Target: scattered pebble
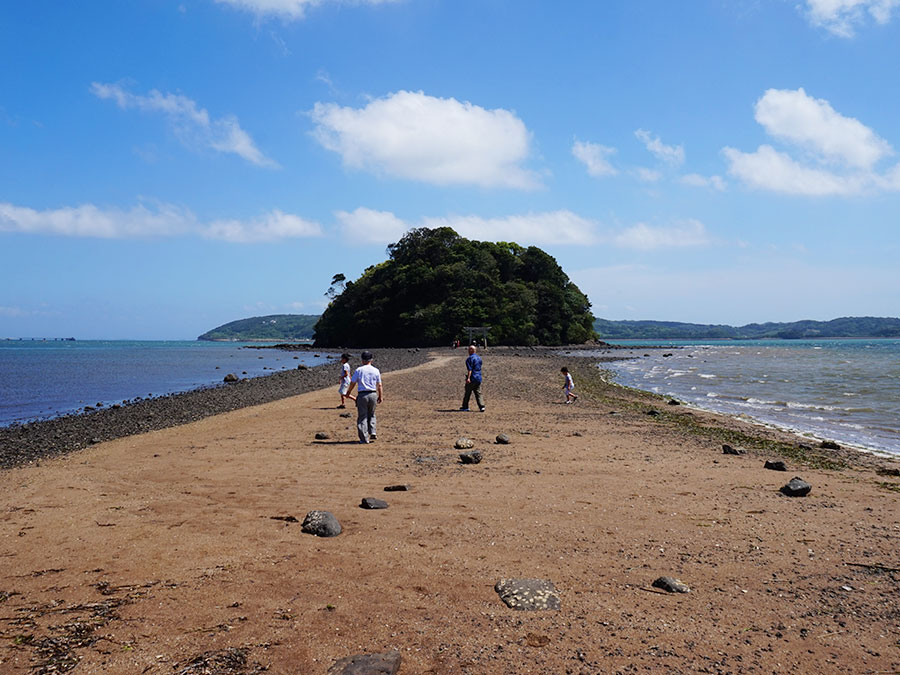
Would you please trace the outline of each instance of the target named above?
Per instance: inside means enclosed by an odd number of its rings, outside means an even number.
[[[798,477],[794,477],[791,481],[780,489],[780,492],[785,495],[791,497],[802,497],[807,495],[811,489],[811,485]]]
[[[690,592],[690,588],[686,584],[675,578],[666,576],[662,576],[652,582],[653,587],[661,589],[670,593],[686,593]]]
[[[553,583],[549,580],[537,579],[524,579],[503,579],[497,582],[495,589],[502,601],[511,609],[521,611],[560,610],[560,599]]]
[[[382,500],[376,498],[368,497],[361,500],[360,508],[373,510],[376,509],[384,509],[388,508],[388,503]]]
[[[510,437],[506,434],[502,433],[497,435],[495,440],[497,444],[510,444]]]
[[[787,467],[784,461],[778,460],[766,460],[764,467],[766,469],[776,471],[787,471]]]
[[[741,455],[745,454],[745,450],[741,448],[737,448],[732,446],[728,444],[723,444],[722,447],[723,454],[730,455]]]
[[[330,434],[329,434],[325,432],[317,432],[315,435],[315,439],[318,440],[325,440],[330,439]]]
[[[307,514],[302,524],[302,532],[321,537],[333,537],[339,535],[342,530],[340,523],[334,515],[328,511],[314,510]]]
[[[833,441],[827,440],[821,442],[820,446],[822,449],[839,450],[841,449],[841,446],[837,443]]]
[[[474,442],[470,439],[463,437],[461,437],[456,440],[454,448],[459,449],[469,449],[474,447]]]
[[[397,675],[401,664],[402,658],[398,651],[394,650],[389,652],[376,654],[358,654],[343,658],[334,663],[327,671],[327,675]]]
[[[479,451],[470,451],[472,452],[460,453],[459,456],[461,463],[466,464],[477,464],[481,462],[482,458],[482,453]]]
[[[388,486],[384,487],[384,491],[390,492],[409,491],[411,487],[407,484],[400,484],[396,485]]]

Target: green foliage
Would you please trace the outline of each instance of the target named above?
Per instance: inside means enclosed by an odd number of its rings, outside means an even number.
[[[363,344],[377,346],[443,345],[465,337],[463,326],[490,326],[489,339],[490,344],[551,345],[584,342],[594,337],[589,301],[558,265],[555,259],[537,247],[524,248],[515,243],[474,241],[462,237],[449,227],[433,229],[422,228],[411,230],[398,242],[388,247],[389,260],[367,269],[356,282],[346,282],[342,292],[334,296],[315,328],[316,345]]]
[[[790,323],[776,323],[750,324],[739,327],[655,321],[613,321],[598,319],[594,322],[594,328],[601,339],[753,339],[773,338],[788,339],[863,338],[891,338],[900,337],[900,318],[844,317],[825,322],[807,320]]]
[[[214,341],[219,340],[230,341],[278,340],[276,341],[307,340],[312,338],[315,325],[320,316],[315,315],[270,315],[239,320],[228,323],[211,330],[198,337],[198,340]]]

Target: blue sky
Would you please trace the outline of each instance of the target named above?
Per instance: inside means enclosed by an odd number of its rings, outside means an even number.
[[[329,281],[338,272],[354,280],[410,227],[449,225],[466,237],[537,245],[552,254],[591,300],[596,317],[738,324],[900,313],[900,153],[900,0],[661,0],[552,3],[546,0],[93,0],[87,3],[5,2],[0,12],[0,336],[189,339],[221,323],[260,314],[322,312]]]

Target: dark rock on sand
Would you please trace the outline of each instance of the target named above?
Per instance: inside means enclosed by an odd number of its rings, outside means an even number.
[[[656,417],[662,414],[659,411],[655,409],[651,409],[645,412],[645,414],[652,417]]]
[[[722,447],[723,454],[730,455],[741,455],[746,454],[744,450],[740,448],[736,448],[728,444],[723,444]]]
[[[467,438],[462,437],[457,439],[454,446],[457,449],[469,449],[474,447],[474,442]]]
[[[460,453],[459,456],[461,463],[466,464],[477,464],[481,462],[482,458],[482,453],[479,451],[472,451],[464,453]]]
[[[398,484],[400,485],[385,486],[384,491],[390,492],[409,491],[410,486],[406,484]]]
[[[778,460],[766,460],[764,466],[765,469],[776,471],[787,471],[787,467],[784,461]]]
[[[229,373],[224,377],[223,381],[227,383],[231,383],[238,382],[239,380],[238,376],[233,373]]]
[[[342,418],[351,418],[352,416],[352,414],[348,412],[345,412],[338,415]]]
[[[678,406],[682,404],[677,400],[675,399],[670,399],[667,404],[671,406]]]
[[[807,495],[811,489],[811,485],[798,477],[794,477],[791,481],[780,489],[780,492],[785,495],[791,497],[802,497]]]
[[[360,654],[346,657],[335,662],[327,672],[327,675],[396,675],[400,667],[402,658],[399,652],[395,650],[389,652],[377,654]]]
[[[691,591],[688,586],[679,580],[672,577],[664,576],[658,578],[652,582],[652,586],[671,593],[687,593]]]
[[[510,437],[506,434],[501,433],[497,435],[495,440],[497,444],[510,444]]]
[[[538,579],[526,579],[503,579],[497,582],[495,589],[502,601],[511,609],[521,611],[560,610],[560,599],[552,582],[548,580]]]
[[[384,501],[376,498],[368,497],[362,499],[360,506],[361,508],[374,510],[375,509],[384,509],[388,508],[388,504]]]
[[[314,510],[307,514],[302,524],[302,532],[321,537],[333,537],[339,535],[342,530],[340,523],[334,515],[328,511]]]
[[[325,432],[317,432],[315,435],[315,439],[318,440],[325,440],[330,439],[330,434],[329,434]]]
[[[883,476],[900,477],[900,469],[896,468],[888,468],[882,467],[877,469],[877,474]]]
[[[823,449],[838,450],[842,448],[838,443],[829,440],[821,441],[820,447]]]

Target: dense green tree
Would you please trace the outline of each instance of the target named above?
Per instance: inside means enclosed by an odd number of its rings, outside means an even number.
[[[474,241],[462,237],[449,227],[433,229],[423,228],[411,230],[398,242],[388,246],[389,260],[367,269],[355,282],[346,281],[340,294],[335,294],[316,326],[315,339],[317,345],[330,346],[356,343],[377,346],[441,345],[464,336],[463,326],[490,326],[489,341],[493,344],[540,344],[553,345],[584,342],[595,337],[589,300],[566,275],[553,257],[536,247],[524,248],[515,243]]]

